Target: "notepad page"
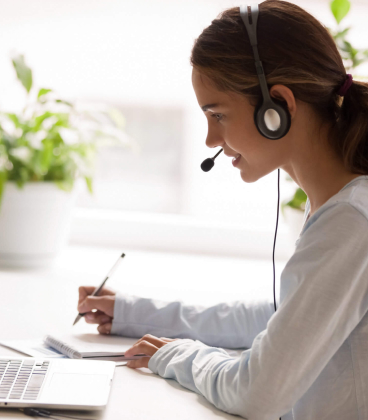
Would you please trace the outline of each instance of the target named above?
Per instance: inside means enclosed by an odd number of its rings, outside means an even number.
[[[50,335],[50,337],[59,342],[64,344],[77,351],[83,357],[103,356],[124,355],[124,352],[130,348],[138,339],[125,337],[86,333],[81,334],[74,334],[58,336],[56,335]]]

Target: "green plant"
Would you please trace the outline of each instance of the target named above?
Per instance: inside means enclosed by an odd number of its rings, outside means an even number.
[[[27,182],[53,181],[62,189],[69,191],[73,188],[74,183],[77,178],[84,178],[90,192],[92,192],[92,180],[95,154],[98,147],[104,145],[117,142],[125,146],[132,146],[131,142],[123,131],[124,123],[124,117],[117,109],[104,107],[86,109],[79,104],[69,102],[59,98],[51,89],[33,87],[32,71],[26,64],[22,55],[17,55],[11,58],[17,77],[25,89],[27,98],[26,104],[22,111],[18,113],[0,112],[0,201],[7,181],[15,181],[20,188]]]
[[[284,210],[287,206],[297,210],[302,211],[304,212],[307,199],[307,195],[306,194],[302,189],[298,187],[295,192],[293,196],[290,200],[286,200],[281,203],[281,208],[284,215]],[[293,181],[291,177],[287,176],[286,180],[290,181]]]
[[[368,61],[368,49],[358,49],[353,47],[347,39],[351,27],[341,27],[340,23],[346,16],[349,13],[351,4],[349,0],[334,0],[330,2],[330,9],[338,26],[334,29],[328,28],[333,38],[342,57],[346,70],[350,72],[364,62]],[[297,188],[292,198],[282,202],[281,206],[283,213],[285,207],[288,206],[298,210],[304,212],[307,196],[301,188]],[[294,181],[288,176],[285,178],[289,181]],[[363,78],[361,75],[359,78]]]
[[[349,0],[333,0],[330,4],[330,8],[334,16],[337,23],[337,28],[333,29],[329,28],[329,30],[334,39],[338,49],[343,59],[346,70],[349,71],[357,67],[368,60],[368,49],[358,49],[353,47],[347,39],[351,27],[342,27],[339,25],[349,12],[351,4]]]

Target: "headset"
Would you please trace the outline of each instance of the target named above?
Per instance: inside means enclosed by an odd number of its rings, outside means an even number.
[[[256,71],[258,76],[263,99],[258,105],[255,110],[254,117],[255,124],[261,135],[271,140],[277,140],[285,136],[289,131],[291,124],[291,117],[285,102],[271,98],[267,84],[262,63],[258,52],[257,29],[257,25],[259,13],[258,3],[251,6],[240,6],[240,15],[248,33],[250,41],[254,54]]]
[[[259,11],[258,3],[250,6],[240,5],[240,15],[248,34],[253,51],[255,62],[255,66],[261,90],[262,96],[261,100],[255,108],[254,117],[254,122],[259,133],[264,137],[271,140],[277,140],[285,136],[289,131],[291,124],[291,118],[290,113],[285,102],[271,98],[268,87],[262,63],[258,51],[257,26]],[[201,167],[203,171],[208,172],[214,165],[214,159],[222,152],[222,148],[213,158],[208,158],[202,162]]]
[[[258,52],[257,29],[259,10],[258,4],[254,4],[250,6],[240,6],[240,16],[246,28],[253,51],[255,62],[256,71],[261,89],[262,97],[255,109],[254,116],[254,122],[260,134],[264,137],[271,140],[277,140],[282,138],[288,133],[291,126],[291,118],[290,113],[285,102],[271,98],[268,87],[262,63]],[[273,284],[274,306],[276,312],[275,277],[275,248],[278,225],[279,213],[280,191],[280,169],[278,169],[278,192],[277,217],[273,249]],[[208,172],[214,165],[215,158],[224,150],[222,149],[212,158],[208,158],[202,162],[201,167],[203,171]]]

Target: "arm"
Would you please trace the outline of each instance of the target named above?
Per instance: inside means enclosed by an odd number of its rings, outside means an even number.
[[[209,345],[231,348],[251,347],[253,340],[259,332],[265,329],[268,321],[274,311],[271,303],[259,302],[252,302],[246,303],[237,301],[231,304],[223,303],[210,307],[206,307],[185,305],[180,301],[170,303],[152,299],[141,298],[127,295],[117,295],[114,310],[114,318],[111,333],[121,335],[133,337],[141,337],[148,333],[154,335],[175,338],[188,338],[201,341]]]
[[[253,419],[277,418],[290,411],[295,404],[307,391],[368,310],[368,262],[366,253],[368,248],[368,221],[355,209],[346,203],[335,206],[324,213],[305,231],[294,254],[286,266],[281,276],[282,296],[280,307],[267,323],[267,329],[258,334],[253,343],[252,348],[243,352],[240,358],[232,358],[219,349],[207,347],[201,343],[188,340],[178,340],[162,346],[149,360],[148,367],[163,377],[176,379],[180,384],[202,395],[221,410]]]

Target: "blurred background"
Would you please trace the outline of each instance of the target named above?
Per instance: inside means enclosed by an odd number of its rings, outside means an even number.
[[[198,105],[191,84],[190,52],[195,39],[224,8],[239,6],[239,2],[227,0],[16,0],[0,0],[0,62],[2,76],[0,80],[0,106],[2,110],[17,112],[24,104],[25,94],[15,75],[10,57],[13,52],[24,54],[27,64],[33,69],[34,85],[52,89],[67,100],[109,104],[120,110],[125,118],[125,133],[135,141],[135,147],[129,149],[114,145],[101,149],[97,157],[93,195],[82,186],[74,213],[71,235],[71,242],[104,245],[126,245],[141,249],[155,249],[267,258],[271,257],[276,218],[277,194],[277,171],[252,184],[242,182],[238,170],[233,168],[230,158],[220,155],[211,173],[201,172],[200,162],[216,153],[205,146],[207,127],[206,119]],[[349,40],[359,49],[368,45],[367,15],[368,5],[366,1],[353,0],[343,25],[352,27]],[[336,27],[336,22],[327,0],[302,0],[293,2],[304,8],[329,27]],[[290,237],[290,227],[280,214],[277,258],[286,258],[292,253],[295,237]],[[296,185],[286,180],[286,174],[281,171],[281,199],[285,200],[293,194]],[[368,65],[359,66],[359,74],[367,76]]]

